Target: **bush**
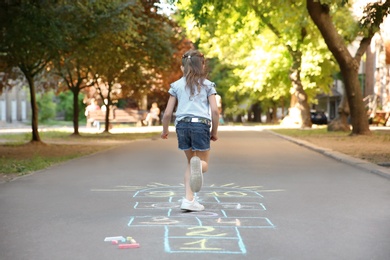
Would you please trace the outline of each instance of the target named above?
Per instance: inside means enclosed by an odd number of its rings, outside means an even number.
[[[60,93],[58,96],[57,113],[63,115],[65,121],[73,121],[73,94],[72,92],[68,90],[68,91]],[[78,98],[79,104],[79,115],[78,117],[79,121],[85,120],[85,114],[84,116],[85,108],[85,104],[83,104],[83,96],[79,94]]]
[[[53,101],[55,96],[53,91],[51,89],[51,91],[41,94],[37,94],[38,115],[38,121],[42,123],[46,122],[50,120],[54,120],[56,115],[56,105],[54,101]]]

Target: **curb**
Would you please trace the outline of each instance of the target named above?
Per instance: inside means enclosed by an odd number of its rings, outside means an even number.
[[[266,131],[291,142],[309,149],[341,162],[372,173],[379,175],[388,179],[390,179],[390,169],[368,162],[364,160],[347,155],[330,149],[320,147],[306,141],[297,139],[287,136],[279,134],[269,130]]]

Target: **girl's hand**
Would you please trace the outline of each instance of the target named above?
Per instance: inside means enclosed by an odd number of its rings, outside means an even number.
[[[161,134],[161,138],[164,139],[168,139],[169,132],[164,132],[164,130]]]
[[[213,141],[217,141],[218,139],[217,135],[211,135],[211,138],[209,138]]]

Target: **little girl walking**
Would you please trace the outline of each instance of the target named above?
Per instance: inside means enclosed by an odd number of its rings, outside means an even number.
[[[187,166],[184,177],[185,193],[185,197],[182,202],[180,209],[190,211],[200,211],[204,210],[204,206],[197,201],[194,196],[194,192],[198,192],[201,188],[203,183],[203,173],[207,172],[208,168],[210,145],[210,140],[215,141],[218,139],[217,132],[219,120],[219,114],[215,95],[217,94],[214,83],[206,79],[206,71],[204,55],[197,50],[190,50],[185,53],[182,58],[182,65],[183,77],[177,81],[171,84],[169,91],[170,96],[162,119],[163,129],[160,137],[167,140],[169,132],[169,124],[177,101],[176,117],[175,123],[179,149],[184,151],[187,159]]]

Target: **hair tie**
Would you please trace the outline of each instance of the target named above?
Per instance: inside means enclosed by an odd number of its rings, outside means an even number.
[[[190,59],[191,59],[191,56],[189,54],[187,58]]]

